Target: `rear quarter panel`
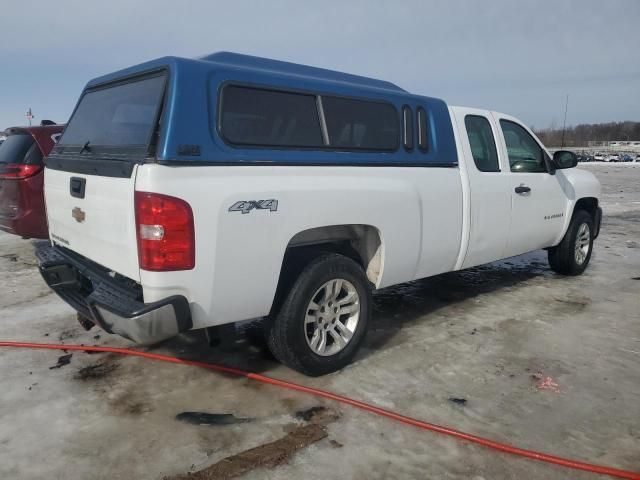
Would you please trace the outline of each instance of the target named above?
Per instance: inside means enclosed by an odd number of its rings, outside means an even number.
[[[383,287],[452,269],[459,249],[461,204],[459,171],[455,168],[242,166],[174,167],[148,164],[138,167],[136,190],[159,192],[185,199],[193,208],[196,233],[196,266],[192,271],[172,272],[139,272],[146,302],[154,301],[172,294],[183,294],[190,300],[195,328],[259,317],[268,314],[273,300],[286,247],[293,236],[307,229],[330,225],[363,224],[375,227],[382,237],[382,267],[377,286]],[[253,210],[248,214],[229,211],[229,207],[238,201],[259,200],[277,199],[278,211]],[[426,240],[429,244],[429,255],[422,248]],[[429,208],[428,216],[424,215],[425,205]],[[428,226],[422,219],[428,217]]]

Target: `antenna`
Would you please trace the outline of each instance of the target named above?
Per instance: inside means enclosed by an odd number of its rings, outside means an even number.
[[[32,124],[32,120],[34,117],[34,115],[32,113],[31,107],[29,107],[26,113],[26,118],[28,119],[30,127]]]
[[[563,124],[562,135],[561,146],[561,150],[564,146],[565,133],[566,125],[566,120],[567,116],[568,104],[569,95],[567,92],[566,97],[565,108]]]

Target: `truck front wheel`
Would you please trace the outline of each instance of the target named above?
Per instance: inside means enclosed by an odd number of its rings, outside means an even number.
[[[574,215],[563,239],[557,246],[553,247],[548,250],[548,258],[551,268],[557,273],[565,275],[579,275],[583,273],[589,263],[592,251],[594,230],[592,216],[583,210],[578,210]]]
[[[323,253],[306,265],[286,295],[279,309],[266,324],[266,336],[268,345],[274,356],[284,364],[309,376],[317,376],[337,371],[350,363],[364,338],[369,322],[371,299],[371,291],[364,271],[356,262],[345,256],[332,253]]]

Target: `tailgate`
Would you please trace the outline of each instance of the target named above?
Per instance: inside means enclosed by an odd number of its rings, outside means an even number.
[[[74,251],[107,268],[139,282],[139,274],[135,220],[134,195],[137,166],[134,166],[132,174],[129,178],[121,178],[82,174],[50,169],[45,169],[45,197],[50,235],[54,243]],[[78,186],[84,182],[83,199],[77,192]],[[72,183],[77,193],[72,196]]]
[[[136,281],[140,279],[137,246],[134,196],[137,165],[144,162],[150,154],[159,121],[167,73],[162,70],[141,75],[135,75],[85,89],[60,140],[47,158],[45,172],[45,197],[50,235],[53,242],[77,253],[106,268]]]

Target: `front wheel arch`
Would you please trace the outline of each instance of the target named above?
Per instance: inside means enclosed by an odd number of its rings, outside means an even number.
[[[571,218],[572,220],[577,211],[581,210],[587,212],[595,223],[597,219],[597,215],[599,206],[599,202],[597,198],[593,197],[582,197],[575,202],[572,213]]]
[[[593,221],[595,230],[593,238],[595,239],[599,234],[599,230],[602,212],[599,206],[599,200],[595,197],[582,197],[573,203],[570,211],[567,211],[567,216],[568,220],[566,220],[562,230],[552,246],[544,248],[548,251],[558,246],[562,241],[566,235],[577,212],[582,211],[588,213]]]
[[[566,232],[561,242],[557,245],[548,249],[548,259],[551,269],[557,273],[564,275],[576,276],[582,274],[588,265],[593,251],[594,229],[594,222],[589,212],[582,210],[575,210]],[[588,228],[588,248],[582,261],[578,261],[577,256],[582,233],[581,228],[586,224]],[[583,244],[580,248],[584,248]]]

